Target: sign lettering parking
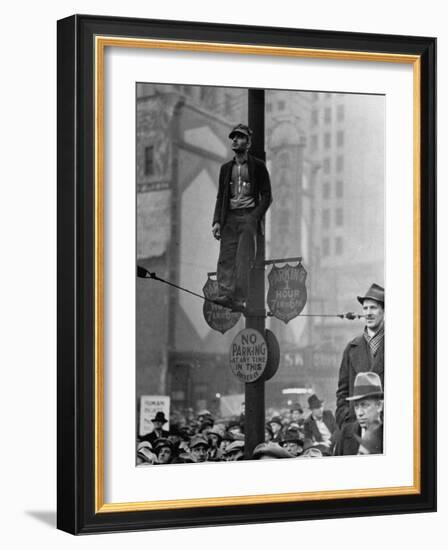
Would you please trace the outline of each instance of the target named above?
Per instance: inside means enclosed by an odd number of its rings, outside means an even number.
[[[240,380],[245,383],[253,382],[260,378],[266,367],[268,356],[268,349],[266,341],[260,332],[254,329],[246,328],[239,332],[234,338],[230,347],[229,354],[230,366],[233,374]]]

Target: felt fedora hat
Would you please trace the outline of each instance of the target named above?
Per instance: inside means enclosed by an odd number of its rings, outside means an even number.
[[[377,397],[382,399],[384,396],[380,377],[375,372],[363,372],[357,374],[354,382],[353,395],[345,399],[348,401],[353,401],[371,397]]]
[[[308,404],[310,409],[317,409],[321,407],[323,403],[323,401],[318,398],[316,394],[312,394],[308,399]]]
[[[369,299],[376,301],[384,305],[384,298],[385,292],[384,288],[377,284],[373,283],[368,290],[364,296],[356,296],[359,303],[363,304],[364,300]]]
[[[157,421],[155,422],[160,422],[165,423],[168,421],[165,416],[164,412],[159,411],[159,412],[156,413],[155,417],[151,419],[152,422]]]

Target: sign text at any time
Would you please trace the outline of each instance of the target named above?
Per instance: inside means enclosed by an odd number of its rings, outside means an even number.
[[[254,329],[246,328],[239,332],[235,337],[230,347],[229,353],[230,365],[232,372],[237,378],[243,382],[248,383],[256,381],[263,373],[266,367],[268,356],[268,350],[265,338],[263,337],[261,333]]]

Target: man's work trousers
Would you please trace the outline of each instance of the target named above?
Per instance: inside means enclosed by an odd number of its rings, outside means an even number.
[[[251,266],[255,257],[257,221],[249,215],[252,209],[237,209],[229,211],[224,225],[221,229],[221,240],[217,271],[217,278],[220,296],[227,296],[238,301],[247,301],[249,285],[249,275]]]

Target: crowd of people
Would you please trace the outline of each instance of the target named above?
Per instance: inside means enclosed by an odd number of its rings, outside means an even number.
[[[301,458],[348,455],[381,454],[383,450],[384,349],[384,289],[374,283],[364,296],[357,297],[362,306],[365,325],[363,333],[350,341],[343,352],[336,393],[336,414],[324,407],[324,402],[315,394],[308,396],[306,411],[299,402],[285,410],[268,412],[263,442],[256,446],[248,457],[245,451],[245,428],[244,413],[232,418],[217,418],[208,410],[197,411],[196,415],[192,409],[171,415],[169,431],[163,428],[169,422],[162,411],[157,412],[152,420],[153,429],[149,434],[139,437],[137,444],[137,465],[236,461],[246,459]]]

